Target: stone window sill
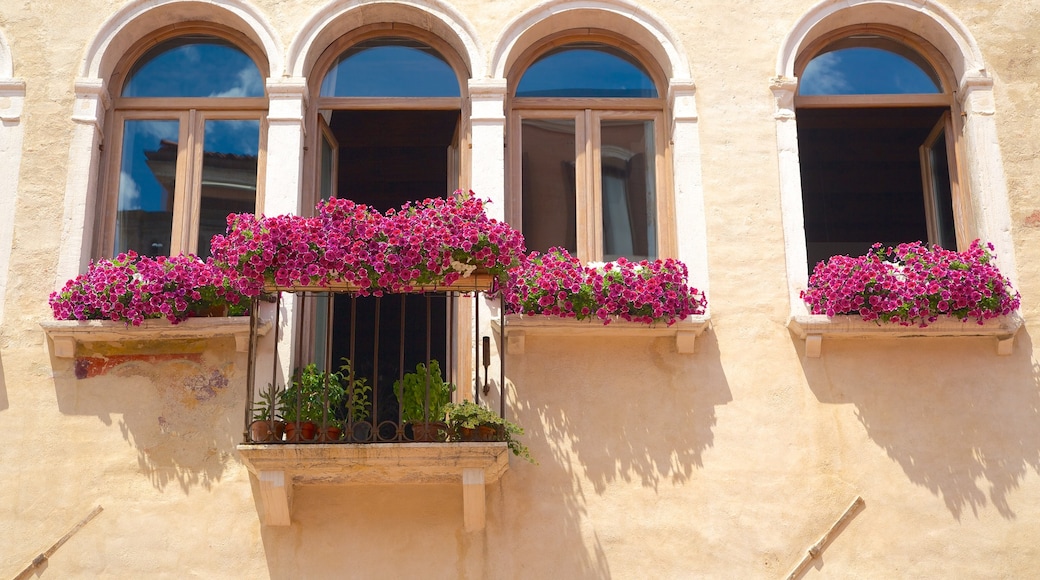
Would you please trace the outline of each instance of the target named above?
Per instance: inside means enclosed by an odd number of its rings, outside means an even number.
[[[513,355],[522,355],[525,351],[527,336],[560,336],[645,337],[666,337],[674,339],[677,352],[681,354],[691,354],[695,352],[696,340],[710,325],[710,317],[706,315],[693,316],[669,326],[662,324],[649,325],[621,320],[617,320],[605,325],[598,320],[579,320],[541,316],[513,315],[506,316],[505,327],[506,353]],[[493,322],[497,327],[497,320]]]
[[[939,320],[923,328],[912,326],[903,326],[896,324],[879,324],[873,321],[865,321],[857,316],[842,315],[831,317],[823,315],[792,315],[788,322],[788,328],[799,338],[806,341],[806,357],[817,358],[821,356],[823,339],[866,338],[967,337],[997,337],[997,355],[1011,355],[1015,334],[1024,322],[1017,312],[1010,315],[988,320],[980,325],[973,321],[963,322],[956,320]]]
[[[75,356],[77,345],[100,342],[159,341],[181,339],[195,339],[231,336],[235,339],[238,352],[248,352],[250,321],[248,316],[231,317],[190,318],[176,325],[171,324],[165,320],[146,320],[139,326],[128,326],[122,322],[93,320],[89,321],[43,321],[41,326],[50,340],[54,356],[60,358],[71,358]],[[264,321],[259,327],[258,334],[262,336],[272,327],[270,321]]]
[[[486,443],[396,443],[374,444],[243,444],[237,448],[248,469],[258,480],[262,507],[261,522],[267,525],[289,525],[291,521],[291,506],[294,486],[306,485],[462,483],[464,522],[468,531],[483,529],[485,524],[485,485],[497,481],[508,468],[508,448],[505,442]]]

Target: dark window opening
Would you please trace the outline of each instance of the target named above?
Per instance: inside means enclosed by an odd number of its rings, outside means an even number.
[[[809,271],[820,261],[837,254],[863,255],[875,241],[891,245],[920,239],[955,248],[949,176],[950,161],[947,155],[945,137],[938,138],[929,149],[937,152],[942,162],[933,162],[931,172],[940,175],[936,188],[938,216],[934,217],[950,233],[930,237],[923,182],[921,149],[949,109],[945,107],[898,107],[886,108],[800,109],[797,116],[803,204]]]
[[[337,110],[330,113],[329,129],[339,148],[335,174],[337,196],[372,206],[381,211],[399,207],[406,202],[445,195],[451,191],[457,178],[450,170],[457,150],[459,111],[396,110],[392,111]],[[446,381],[452,381],[454,345],[450,344],[452,332],[449,322],[453,301],[442,294],[387,295],[382,297],[353,297],[343,294],[336,295],[333,302],[332,367],[338,369],[343,359],[352,357],[356,375],[366,377],[375,390],[376,423],[398,420],[398,405],[391,386],[404,373],[415,371],[416,364],[430,360],[439,361]],[[319,311],[316,331],[319,336],[324,332]],[[315,359],[321,361],[323,354],[315,351]],[[388,438],[390,434],[381,432],[379,437]],[[321,350],[323,342],[321,338],[316,343]]]

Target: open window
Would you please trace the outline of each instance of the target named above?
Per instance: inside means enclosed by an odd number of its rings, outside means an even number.
[[[621,47],[605,38],[551,44],[520,59],[510,103],[510,221],[524,232],[529,250],[545,251],[554,246],[563,247],[584,260],[649,259],[673,254],[670,195],[664,195],[666,174],[663,105],[654,76],[629,47]]]
[[[957,131],[951,112],[953,97],[937,60],[926,45],[912,46],[883,34],[860,31],[854,34],[831,36],[803,55],[796,107],[805,230],[809,272],[816,263],[836,254],[865,254],[873,243],[893,244],[922,240],[955,250],[971,242],[971,217],[964,199],[957,160]]]
[[[408,36],[364,36],[334,44],[316,70],[325,68],[316,91],[317,173],[313,180],[322,200],[335,196],[373,207],[381,212],[427,198],[447,196],[461,184],[461,103],[459,75],[435,40],[421,40]],[[309,294],[305,315],[315,323],[300,348],[299,365],[311,361],[337,370],[345,359],[350,360],[357,376],[366,377],[371,386],[374,424],[397,422],[399,409],[391,385],[420,363],[437,360],[447,380],[461,385],[469,377],[470,361],[459,337],[469,306],[461,307],[453,295],[445,293],[410,294],[361,297],[346,293]],[[376,440],[394,440],[396,433],[375,434]]]
[[[227,214],[257,211],[258,176],[262,165],[262,121],[267,105],[262,74],[253,57],[235,43],[207,31],[152,41],[127,59],[123,84],[116,91],[109,155],[95,254],[112,255],[131,250],[143,255],[167,255],[182,252],[208,256],[210,237],[225,231]]]

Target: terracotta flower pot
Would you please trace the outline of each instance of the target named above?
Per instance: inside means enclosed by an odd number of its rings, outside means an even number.
[[[274,421],[272,426],[272,421],[258,420],[250,423],[250,440],[254,442],[264,442],[281,441],[284,433],[286,425],[283,421]]]
[[[338,441],[342,434],[342,428],[335,426],[329,426],[325,428],[324,432],[320,434],[321,441],[325,442],[334,441]]]
[[[309,421],[304,422],[290,422],[285,424],[285,430],[286,440],[292,442],[307,442],[314,441],[317,431],[317,425]]]
[[[488,425],[479,425],[475,428],[459,427],[459,434],[460,440],[467,442],[492,442],[498,440],[498,433],[495,427]]]
[[[411,423],[413,434],[413,441],[418,442],[444,442],[447,438],[448,432],[448,428],[446,424],[442,422],[431,422],[429,423]]]

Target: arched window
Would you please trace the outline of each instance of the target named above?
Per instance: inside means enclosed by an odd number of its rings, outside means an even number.
[[[623,257],[638,259],[674,254],[674,248],[663,245],[662,224],[670,222],[670,196],[663,194],[665,180],[663,108],[658,79],[630,47],[623,47],[611,38],[556,43],[521,58],[511,80],[510,125],[511,219],[523,229],[529,249],[543,251],[554,246],[564,247],[585,260],[612,260]]]
[[[340,38],[317,60],[311,78],[311,95],[316,107],[310,119],[316,172],[310,190],[322,199],[345,198],[383,211],[428,198],[444,197],[465,183],[461,158],[466,132],[462,126],[462,79],[468,76],[462,62],[444,40],[404,24],[393,24],[397,35],[384,37],[387,28],[377,25]],[[405,372],[436,359],[449,380],[460,383],[468,373],[459,369],[460,324],[459,304],[443,293],[397,295],[380,298],[316,293],[308,303],[315,328],[300,351],[322,368],[350,358],[357,374],[372,378],[375,423],[399,419],[391,385]]]
[[[187,252],[208,256],[210,237],[225,230],[228,213],[256,212],[258,175],[262,153],[261,125],[267,105],[264,90],[264,77],[254,59],[233,42],[207,32],[166,38],[132,55],[124,65],[125,79],[116,91],[107,176],[97,253],[111,256],[131,249],[144,255],[163,255]]]
[[[861,26],[854,34],[830,36],[801,55],[798,94],[795,100],[808,267],[835,254],[864,254],[875,241],[887,244],[923,240],[953,249],[971,242],[970,214],[963,196],[957,161],[952,92],[933,50],[922,42],[914,47],[883,32],[864,32]]]

